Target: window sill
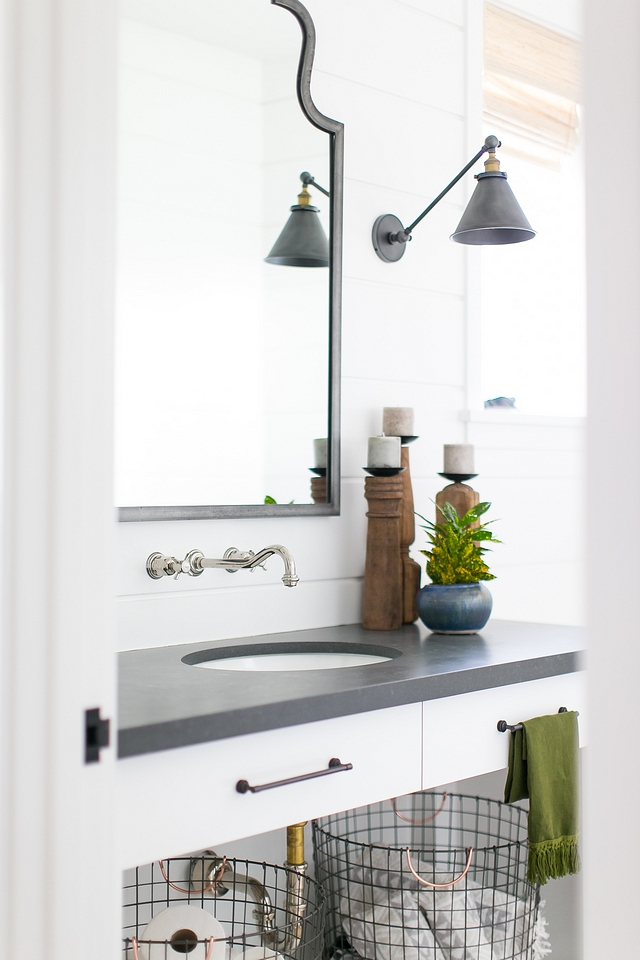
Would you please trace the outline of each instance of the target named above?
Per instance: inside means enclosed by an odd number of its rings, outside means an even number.
[[[458,413],[459,420],[466,423],[489,424],[505,424],[521,426],[537,426],[571,428],[585,428],[587,417],[570,417],[543,415],[530,415],[506,408],[490,408],[479,410],[463,410]]]

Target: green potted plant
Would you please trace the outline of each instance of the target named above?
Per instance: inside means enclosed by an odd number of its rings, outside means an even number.
[[[417,603],[420,618],[432,632],[447,634],[472,634],[483,628],[488,620],[492,610],[492,596],[482,581],[494,579],[483,557],[488,548],[482,545],[487,542],[500,543],[480,519],[490,508],[490,503],[482,501],[461,517],[453,505],[446,503],[440,508],[444,522],[435,524],[418,515],[425,523],[424,529],[431,542],[431,549],[420,551],[428,558],[427,573],[432,582],[423,587],[418,594]]]

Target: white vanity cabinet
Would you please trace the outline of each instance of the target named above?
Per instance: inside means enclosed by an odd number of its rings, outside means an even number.
[[[264,832],[356,806],[421,789],[422,704],[416,703],[148,754],[118,761],[116,774],[117,780],[120,856],[123,868]],[[235,783],[243,779],[254,785],[297,776],[326,768],[332,757],[353,765],[353,769],[256,793],[238,794]]]
[[[513,723],[538,715],[556,712],[560,706],[580,710],[581,744],[586,743],[584,674],[577,672],[415,703],[161,751],[120,760],[117,765],[119,859],[123,868],[262,833],[293,823],[486,773],[507,766],[509,736],[496,731],[498,719]],[[237,792],[236,783],[242,779],[254,786],[325,769],[333,757],[354,769],[281,786],[254,794]]]
[[[583,671],[476,691],[423,703],[423,770],[422,789],[428,789],[446,783],[463,780],[506,767],[508,760],[509,734],[498,732],[497,722],[504,718],[510,725],[534,717],[557,712],[561,706],[579,711],[580,745],[585,747],[587,740],[586,675]]]

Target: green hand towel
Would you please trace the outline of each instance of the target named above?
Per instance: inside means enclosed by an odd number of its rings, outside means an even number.
[[[511,733],[508,774],[505,789],[505,802],[511,803],[526,798],[530,799],[528,880],[532,883],[546,883],[548,879],[577,873],[580,868],[578,850],[578,798],[579,780],[577,712],[567,712],[536,718],[522,723],[523,729]]]

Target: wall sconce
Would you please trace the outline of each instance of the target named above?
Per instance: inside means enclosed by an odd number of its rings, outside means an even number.
[[[314,178],[309,172],[305,171],[300,174],[303,187],[298,197],[298,203],[292,206],[290,216],[265,261],[271,264],[304,267],[329,267],[329,243],[319,217],[319,208],[310,204],[311,196],[307,189],[308,184],[314,185],[320,192],[329,197],[329,192],[315,182]]]
[[[491,245],[515,243],[531,239],[537,234],[530,225],[507,182],[507,174],[501,170],[494,151],[502,145],[496,136],[487,136],[482,148],[425,210],[406,229],[398,218],[390,214],[379,216],[373,225],[372,238],[374,248],[379,258],[386,262],[395,262],[402,257],[413,230],[420,222],[485,153],[490,154],[484,164],[486,172],[475,175],[477,186],[451,239],[456,242],[474,245]]]

